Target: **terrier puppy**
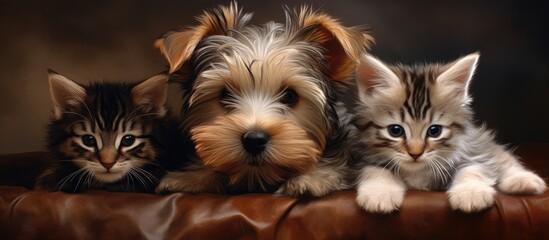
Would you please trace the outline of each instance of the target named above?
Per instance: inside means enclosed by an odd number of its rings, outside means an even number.
[[[337,112],[336,89],[346,86],[354,71],[359,58],[365,51],[372,40],[371,36],[357,28],[345,27],[328,15],[314,11],[308,7],[292,10],[285,8],[286,24],[269,22],[261,26],[248,25],[252,14],[243,14],[234,1],[229,7],[223,6],[203,13],[198,19],[198,26],[177,32],[169,32],[155,43],[170,63],[170,73],[183,75],[181,85],[184,92],[183,111],[184,118],[183,131],[188,132],[194,142],[197,157],[193,163],[178,172],[170,172],[161,182],[157,191],[166,193],[175,191],[224,193],[273,192],[293,196],[305,194],[320,196],[349,187],[345,178],[349,153],[346,142],[347,127],[339,121]]]

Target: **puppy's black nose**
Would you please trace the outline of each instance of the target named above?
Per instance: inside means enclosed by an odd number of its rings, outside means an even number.
[[[246,151],[254,155],[256,155],[264,150],[270,138],[269,134],[263,131],[255,130],[251,130],[253,131],[246,132],[242,137],[242,142],[244,147]]]

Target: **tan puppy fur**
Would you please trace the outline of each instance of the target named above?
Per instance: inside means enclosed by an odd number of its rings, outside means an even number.
[[[345,175],[349,154],[344,143],[347,133],[346,126],[340,122],[337,114],[336,89],[347,85],[361,56],[371,41],[371,37],[357,28],[344,27],[336,20],[325,14],[313,11],[307,7],[295,10],[285,9],[286,24],[270,22],[260,26],[248,25],[252,14],[243,14],[234,3],[227,7],[221,7],[205,12],[198,17],[199,25],[179,32],[169,32],[155,44],[170,62],[170,73],[181,77],[181,84],[184,91],[184,116],[183,131],[189,133],[194,143],[197,157],[193,163],[181,171],[168,174],[157,190],[161,192],[215,192],[219,193],[274,192],[294,196],[305,194],[320,196],[349,187]]]

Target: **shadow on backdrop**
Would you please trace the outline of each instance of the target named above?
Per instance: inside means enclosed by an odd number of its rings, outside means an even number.
[[[44,143],[44,127],[47,123],[51,108],[46,69],[51,68],[81,83],[93,80],[132,81],[141,80],[164,70],[167,64],[152,44],[155,39],[167,31],[195,24],[194,17],[206,9],[230,1],[203,1],[190,3],[186,1],[105,1],[77,2],[64,0],[51,3],[36,1],[0,2],[0,64],[2,71],[0,82],[0,135],[0,153],[42,150]],[[549,97],[548,18],[544,17],[545,9],[541,4],[527,1],[461,1],[454,3],[443,3],[439,1],[392,1],[388,3],[382,0],[362,1],[355,0],[325,1],[312,0],[307,3],[338,18],[346,25],[369,25],[377,41],[371,52],[385,61],[406,63],[442,61],[446,62],[475,51],[481,51],[480,64],[472,88],[477,119],[484,121],[492,128],[498,130],[498,139],[513,144],[529,141],[546,141],[549,134]],[[238,1],[244,10],[255,12],[253,23],[260,24],[270,20],[283,21],[282,4],[298,7],[301,1]],[[170,101],[174,109],[178,109],[178,89],[172,85]]]

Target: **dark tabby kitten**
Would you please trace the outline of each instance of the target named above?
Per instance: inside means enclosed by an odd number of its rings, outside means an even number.
[[[160,178],[181,159],[179,140],[177,125],[169,116],[166,104],[168,79],[167,75],[157,75],[139,83],[97,83],[86,86],[82,86],[50,70],[49,75],[49,84],[54,107],[53,117],[49,125],[48,140],[49,150],[57,161],[39,177],[36,187],[53,191],[78,192],[88,189],[101,189],[111,191],[138,192],[153,192]]]
[[[390,66],[371,56],[364,57],[357,71],[357,83],[360,101],[357,110],[355,123],[360,130],[359,134],[364,165],[361,169],[357,187],[357,203],[366,210],[373,212],[391,212],[401,207],[406,189],[425,190],[446,190],[448,195],[450,206],[454,209],[469,212],[479,211],[493,205],[496,189],[508,194],[540,194],[547,188],[544,180],[531,171],[523,167],[517,158],[503,146],[496,143],[491,131],[473,124],[473,112],[469,105],[471,97],[468,93],[468,87],[474,73],[479,55],[471,54],[446,65],[433,64],[410,66],[397,65]]]

